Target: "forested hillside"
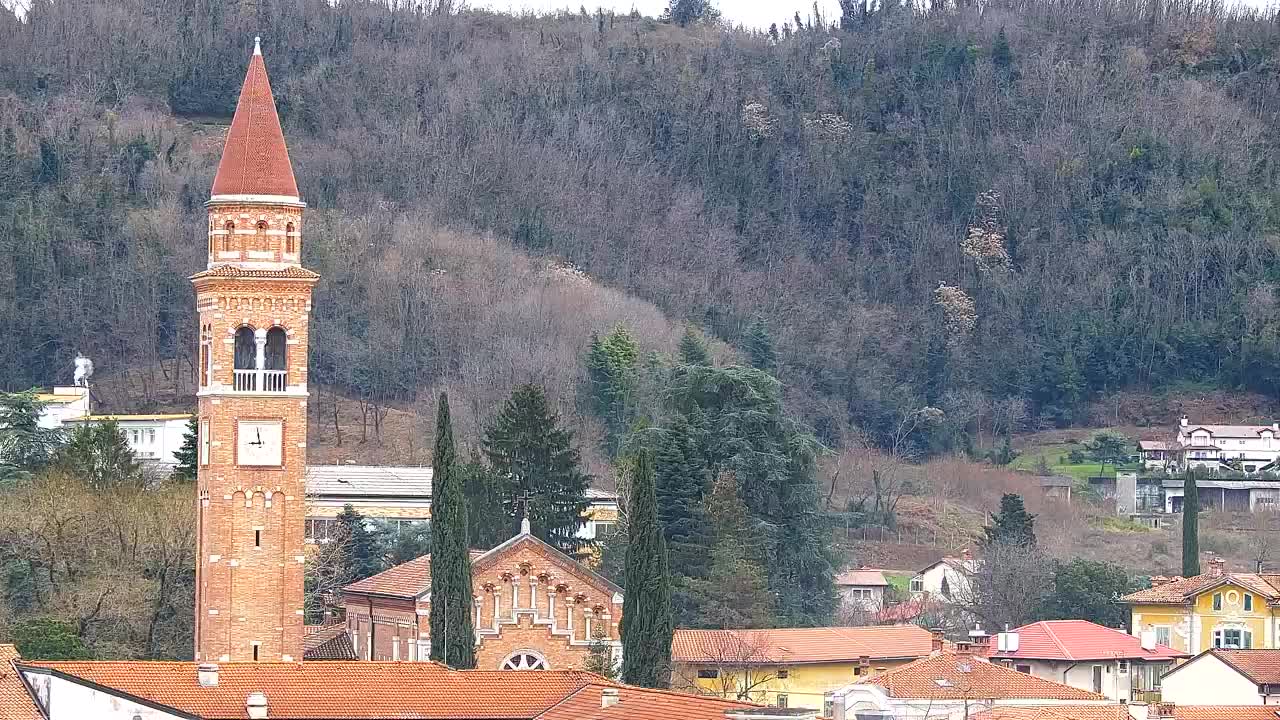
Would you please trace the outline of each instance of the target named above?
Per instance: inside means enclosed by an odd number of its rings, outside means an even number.
[[[1229,15],[1193,3],[1027,0],[913,10],[889,1],[839,18],[781,18],[772,34],[588,12],[541,18],[437,11],[410,3],[304,0],[36,0],[24,20],[0,13],[0,386],[11,390],[68,378],[76,350],[93,356],[100,369],[189,367],[194,347],[190,275],[204,262],[204,202],[253,37],[260,33],[309,217],[305,263],[325,277],[318,290],[311,361],[315,380],[378,404],[411,402],[426,389],[468,383],[502,398],[517,381],[541,382],[556,393],[583,379],[588,336],[626,319],[647,349],[671,350],[685,321],[775,366],[791,407],[832,447],[850,443],[855,431],[886,447],[902,440],[925,452],[961,445],[969,434],[1073,422],[1087,401],[1108,390],[1191,382],[1274,393],[1280,376],[1275,136],[1280,108],[1280,26],[1269,17]],[[541,278],[514,298],[501,290],[512,275]],[[904,435],[927,406],[929,424]]]

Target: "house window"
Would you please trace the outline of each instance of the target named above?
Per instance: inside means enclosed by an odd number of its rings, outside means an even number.
[[[293,223],[288,223],[286,227],[286,254],[294,254],[296,251],[294,232],[295,232]]]
[[[777,673],[777,679],[789,679],[789,669],[780,669]]]
[[[306,540],[319,543],[328,542],[338,530],[338,521],[330,518],[309,518],[305,520],[304,531]]]
[[[700,679],[717,679],[719,676],[719,672],[717,668],[699,668],[697,672],[697,677]]]
[[[1218,611],[1222,610],[1223,604],[1223,597],[1221,593],[1214,593],[1212,600],[1212,608],[1214,611]]]
[[[1224,629],[1220,630],[1215,630],[1213,634],[1213,648],[1239,649],[1248,649],[1252,647],[1252,641],[1251,632],[1247,630],[1235,629]]]
[[[779,693],[777,697],[776,707],[781,708],[787,708],[789,699],[787,694]]]
[[[1031,674],[1031,666],[1027,664],[1014,665],[1014,669],[1019,672],[1026,674]]]
[[[909,588],[910,592],[917,593],[924,591],[923,578],[913,578],[910,582]]]
[[[1158,626],[1154,628],[1156,642],[1162,645],[1169,646],[1171,640],[1170,635],[1171,628],[1167,626]]]
[[[1118,663],[1117,669],[1119,674],[1128,674],[1129,670],[1129,661],[1126,659],[1120,659]]]
[[[612,521],[593,521],[593,526],[594,538],[597,540],[607,540],[612,538],[617,535],[617,523]]]
[[[861,676],[863,673],[863,666],[855,666],[853,669],[853,676]]]
[[[200,465],[205,466],[209,465],[210,455],[210,426],[208,420],[202,420],[199,427],[200,453]]]
[[[539,654],[531,650],[522,650],[509,655],[500,665],[500,670],[547,670],[548,666],[544,658]]]
[[[1243,606],[1245,611],[1253,611],[1253,602],[1252,595],[1246,592],[1243,596]]]
[[[232,243],[235,230],[235,224],[231,221],[227,221],[224,226],[225,233],[223,237],[222,250],[225,252],[232,250]]]

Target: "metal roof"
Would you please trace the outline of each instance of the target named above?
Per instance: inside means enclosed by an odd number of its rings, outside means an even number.
[[[411,497],[430,498],[432,491],[432,467],[426,466],[311,465],[307,465],[305,476],[308,496],[372,497]],[[594,502],[607,502],[616,501],[616,493],[588,487],[586,494],[587,499]]]

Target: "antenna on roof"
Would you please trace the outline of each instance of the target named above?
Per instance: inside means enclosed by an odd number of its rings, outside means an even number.
[[[255,36],[254,41],[255,45],[253,54],[257,56],[261,56],[262,54],[260,44],[261,36]]]

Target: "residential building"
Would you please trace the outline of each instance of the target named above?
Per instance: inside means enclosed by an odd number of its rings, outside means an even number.
[[[33,700],[17,670],[16,663],[20,661],[20,657],[14,645],[10,644],[0,644],[0,718],[7,720],[44,720],[42,713]]]
[[[1101,694],[1112,700],[1151,702],[1160,700],[1160,678],[1177,661],[1191,656],[1186,653],[1155,642],[1155,632],[1147,631],[1141,637],[1083,620],[1055,620],[1032,623],[999,635],[995,650],[990,656],[992,661],[1035,676]]]
[[[831,693],[855,680],[889,670],[930,654],[936,639],[925,629],[911,625],[870,627],[785,628],[746,630],[710,630],[676,629],[672,645],[673,687],[733,698],[744,698],[770,706],[823,709],[829,705]]]
[[[622,655],[618,627],[622,612],[623,589],[532,535],[526,519],[518,535],[487,552],[474,554],[472,563],[475,603],[473,618],[477,644],[477,667],[487,669],[562,669],[584,667],[594,644],[603,643],[617,660]],[[426,555],[345,587],[343,596],[347,627],[356,655],[367,660],[427,660],[430,651],[431,557]]]
[[[841,609],[847,611],[858,611],[875,612],[885,608],[885,591],[889,584],[880,570],[865,568],[845,570],[837,576],[834,581],[840,601]]]
[[[1169,703],[1136,703],[1127,705],[1085,706],[1080,705],[1027,707],[1023,706],[1002,706],[972,716],[971,720],[1278,720],[1275,709],[1256,706],[1205,705],[1186,706]]]
[[[143,465],[170,472],[178,463],[176,455],[184,443],[192,415],[188,414],[132,414],[128,415],[89,415],[66,419],[62,425],[67,428],[74,428],[78,425],[114,421],[123,435],[130,449]]]
[[[978,568],[970,550],[964,549],[959,558],[951,557],[944,557],[925,568],[915,575],[910,582],[909,590],[913,597],[923,595],[949,602],[966,598],[971,595],[971,579]]]
[[[1192,424],[1185,415],[1180,418],[1176,434],[1172,440],[1148,439],[1141,441],[1138,447],[1144,469],[1178,471],[1188,468],[1204,468],[1211,472],[1246,473],[1262,473],[1276,469],[1276,462],[1280,457],[1280,423],[1251,425],[1207,424]]]
[[[335,526],[335,518],[348,505],[368,519],[404,525],[429,521],[432,489],[432,471],[431,467],[413,466],[307,465],[306,472],[307,508],[305,534],[307,542],[321,542],[327,539]],[[589,487],[587,494],[586,522],[577,535],[584,539],[604,539],[617,530],[618,500],[616,493]]]
[[[1114,703],[1102,695],[1041,678],[994,663],[973,652],[968,642],[956,643],[956,651],[943,651],[845,686],[833,694],[832,720],[863,720],[868,717],[890,720],[960,720],[1003,705],[1025,706],[1106,705]]]
[[[1280,575],[1225,572],[1222,558],[1209,560],[1208,572],[1189,578],[1152,577],[1152,587],[1119,598],[1131,609],[1131,631],[1135,633],[1152,632],[1156,643],[1190,654],[1196,654],[1211,648],[1273,648],[1277,646],[1277,628],[1280,624]]]
[[[1225,649],[1213,648],[1201,653],[1170,671],[1164,678],[1163,699],[1178,705],[1224,704],[1231,705],[1280,705],[1280,649]]]
[[[46,429],[58,429],[68,420],[78,418],[91,414],[91,396],[88,387],[77,385],[75,386],[55,386],[50,393],[37,393],[37,398],[44,406],[38,421],[39,426]]]
[[[971,720],[1136,720],[1132,714],[1129,706],[1116,704],[1104,705],[1027,706],[998,706],[971,716]]]
[[[425,720],[643,720],[654,718],[688,720],[770,720],[770,715],[745,702],[626,686],[587,672],[571,670],[515,673],[486,670],[453,670],[436,663],[296,662],[198,664],[193,662],[71,661],[18,663],[17,668],[46,720],[229,720],[281,718],[292,720],[397,720],[410,717]],[[788,716],[788,720],[815,720],[811,716]]]
[[[1175,443],[1157,439],[1140,439],[1137,445],[1138,452],[1142,469],[1149,471],[1170,471],[1178,469],[1179,465],[1177,461],[1180,456]]]

